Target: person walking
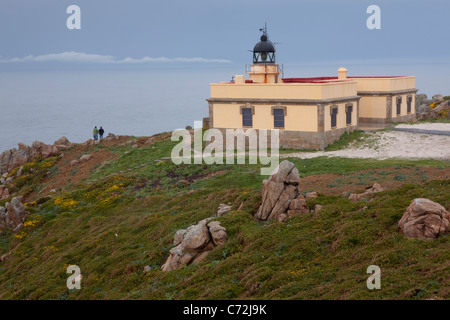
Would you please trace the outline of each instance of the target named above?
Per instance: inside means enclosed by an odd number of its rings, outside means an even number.
[[[95,125],[95,127],[93,131],[93,136],[94,140],[98,140],[98,135],[99,131]]]
[[[101,141],[103,139],[104,129],[100,126],[99,133],[99,137]]]

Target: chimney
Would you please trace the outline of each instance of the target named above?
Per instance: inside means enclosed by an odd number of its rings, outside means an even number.
[[[243,75],[235,75],[234,80],[235,80],[235,84],[245,84],[245,76]]]
[[[338,80],[347,80],[347,69],[343,67],[342,67],[338,69]]]

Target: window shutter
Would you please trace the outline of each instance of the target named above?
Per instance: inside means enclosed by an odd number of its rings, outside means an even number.
[[[332,110],[331,119],[331,127],[336,127],[337,123],[337,114],[338,110],[337,108],[333,108]]]
[[[252,109],[250,108],[243,108],[242,110],[242,114],[243,126],[246,127],[252,127]]]
[[[275,109],[273,110],[274,118],[274,127],[277,128],[284,128],[284,110],[282,109]]]

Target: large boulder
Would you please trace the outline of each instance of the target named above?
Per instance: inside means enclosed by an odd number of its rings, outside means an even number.
[[[444,100],[444,96],[440,94],[436,94],[432,96],[432,100],[435,102]]]
[[[262,204],[254,216],[256,219],[264,221],[267,220],[275,220],[282,221],[289,215],[287,210],[292,210],[290,215],[303,212],[305,209],[297,209],[297,203],[292,206],[296,208],[290,209],[291,201],[298,198],[300,194],[299,188],[300,178],[298,169],[291,162],[284,160],[274,171],[272,175],[268,179],[263,181],[262,196]]]
[[[210,251],[226,242],[227,238],[227,233],[225,228],[217,221],[208,222],[213,218],[208,218],[201,221],[197,224],[191,226],[186,229],[179,230],[175,233],[174,240],[174,245],[175,247],[170,250],[170,255],[165,264],[161,267],[162,271],[171,271],[192,263],[199,262],[205,258]]]
[[[423,99],[422,102],[422,104],[424,104],[428,106],[432,104],[434,101],[431,99]]]
[[[438,118],[439,118],[450,113],[450,101],[448,100],[443,102],[431,110],[433,117]]]
[[[59,150],[57,146],[53,145],[48,145],[42,142],[34,141],[31,146],[21,143],[18,144],[18,149],[14,148],[9,150],[7,150],[0,154],[0,175],[10,172],[15,168],[20,166],[28,162],[34,158],[39,156],[43,159],[53,156],[57,155],[59,151],[64,150],[71,144],[67,145],[68,141],[67,138],[63,139],[64,137],[56,141],[59,143],[66,143],[63,145],[61,145],[61,150]]]
[[[42,142],[38,141],[34,141],[32,144],[31,149],[31,158],[33,158],[37,156],[42,156],[43,159],[53,156],[54,156],[58,153],[58,149],[54,146],[52,145],[48,145]]]
[[[450,232],[450,213],[443,207],[439,204],[428,199],[422,198],[418,198],[413,200],[400,220],[398,226],[401,233],[408,237],[413,238],[425,239],[430,240],[435,239]]]
[[[425,104],[420,105],[417,109],[416,112],[417,113],[426,113],[431,112],[432,108]]]
[[[425,94],[417,94],[416,97],[415,101],[416,105],[416,108],[423,104],[423,100],[427,99],[427,95]]]
[[[22,203],[23,197],[14,197],[10,203],[6,203],[5,207],[0,207],[0,229],[10,228],[16,231],[18,227],[23,226],[23,223],[27,217],[29,213],[26,211],[25,207]]]
[[[73,144],[71,143],[70,142],[67,137],[64,136],[55,141],[53,145],[57,146],[60,145],[70,146]]]
[[[222,226],[221,226],[219,221],[213,221],[209,223],[208,224],[209,232],[210,232],[213,243],[217,246],[219,246],[225,243],[227,239],[227,234],[226,230],[227,229]]]
[[[63,136],[54,142],[53,146],[59,151],[64,151],[69,149],[73,147],[74,145],[69,141],[67,137]]]

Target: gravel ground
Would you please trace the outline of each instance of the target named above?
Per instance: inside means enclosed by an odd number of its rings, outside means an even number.
[[[285,154],[280,154],[280,158],[292,157],[296,157],[304,159],[322,156],[334,157],[357,158],[387,159],[392,158],[417,159],[429,159],[450,160],[450,136],[444,135],[436,135],[398,131],[380,131],[378,132],[368,132],[368,137],[360,141],[356,141],[346,148],[341,150],[335,151],[304,152]],[[407,125],[403,124],[396,127],[398,128],[406,128],[427,130],[450,131],[450,123],[430,123],[426,124]]]
[[[396,128],[409,129],[416,129],[429,130],[446,131],[450,131],[450,123],[424,123],[422,124],[411,124],[413,125],[405,124],[401,124],[396,126]]]

